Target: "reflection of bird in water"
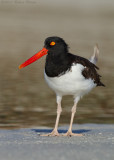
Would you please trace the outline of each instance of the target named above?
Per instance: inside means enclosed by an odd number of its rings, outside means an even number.
[[[104,86],[104,85],[100,80],[100,76],[97,72],[98,67],[95,65],[97,61],[99,51],[97,45],[96,45],[94,49],[94,53],[90,60],[90,61],[82,57],[69,53],[68,48],[68,46],[62,38],[56,37],[49,37],[45,40],[44,47],[40,52],[39,52],[19,66],[20,69],[26,66],[35,61],[44,55],[48,54],[47,55],[46,59],[44,76],[47,83],[52,90],[56,93],[57,105],[57,116],[56,120],[55,127],[52,132],[46,135],[47,136],[59,136],[58,130],[58,126],[60,115],[62,111],[61,104],[62,97],[65,95],[73,95],[74,97],[74,104],[71,111],[72,112],[71,117],[70,125],[68,130],[66,134],[63,135],[66,136],[79,136],[82,134],[78,134],[72,133],[72,127],[73,121],[77,106],[77,104],[81,97],[86,94],[94,88],[94,87],[99,86]]]

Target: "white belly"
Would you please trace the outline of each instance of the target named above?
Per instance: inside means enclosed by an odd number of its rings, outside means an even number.
[[[61,96],[66,95],[74,95],[75,97],[80,96],[80,97],[87,93],[93,88],[97,85],[95,84],[94,84],[93,80],[89,78],[90,79],[85,79],[82,74],[81,75],[83,68],[84,70],[84,66],[80,64],[74,64],[71,69],[71,70],[65,73],[65,74],[58,77],[51,77],[53,78],[48,77],[44,72],[44,75],[45,79],[51,89],[55,91],[56,94]]]

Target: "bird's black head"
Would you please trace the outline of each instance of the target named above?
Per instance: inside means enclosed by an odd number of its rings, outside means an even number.
[[[34,62],[43,56],[47,54],[48,55],[47,58],[51,60],[48,61],[52,62],[53,61],[54,63],[58,63],[59,61],[59,64],[61,60],[62,61],[64,62],[67,56],[68,50],[68,46],[62,38],[54,36],[55,37],[50,37],[46,38],[45,42],[44,43],[44,48],[30,58],[19,66],[20,69]]]
[[[50,77],[55,77],[63,73],[69,68],[70,68],[68,48],[68,46],[62,38],[58,37],[49,37],[45,40],[44,44],[44,48],[48,49],[47,50],[47,54],[45,66],[45,73]]]
[[[64,54],[65,52],[65,55],[68,51],[68,46],[65,41],[61,38],[60,37],[52,36],[54,37],[50,37],[46,38],[46,39],[44,43],[44,47],[48,50],[48,54],[52,54],[56,56],[57,55],[62,54],[60,53]]]

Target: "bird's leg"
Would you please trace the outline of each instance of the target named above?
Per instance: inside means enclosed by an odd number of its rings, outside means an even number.
[[[48,134],[42,135],[43,136],[59,136],[58,130],[58,126],[60,117],[62,111],[61,104],[62,97],[58,96],[57,97],[57,115],[56,119],[55,126],[52,132]]]
[[[71,110],[71,119],[69,128],[67,132],[68,133],[63,134],[63,136],[82,136],[82,134],[78,134],[72,133],[72,126],[74,118],[76,112],[77,104],[80,98],[81,97],[77,97],[74,102],[74,104]]]
[[[57,114],[55,126],[52,132],[52,134],[56,135],[57,137],[59,135],[58,130],[58,126],[61,113],[62,112],[61,103],[58,103],[57,110]]]

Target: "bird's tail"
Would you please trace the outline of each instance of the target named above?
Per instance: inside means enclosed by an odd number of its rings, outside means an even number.
[[[95,65],[95,67],[98,60],[99,52],[99,48],[97,43],[94,47],[94,52],[90,59],[88,60]],[[99,77],[99,84],[98,82],[97,86],[104,86],[105,88],[105,85],[100,81],[100,77],[102,76],[98,75]]]
[[[96,64],[98,60],[99,52],[98,44],[97,43],[94,47],[94,52],[90,59],[89,60],[91,63]]]

